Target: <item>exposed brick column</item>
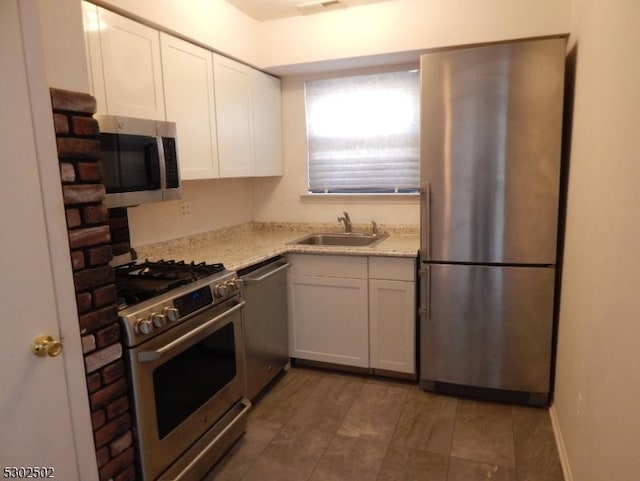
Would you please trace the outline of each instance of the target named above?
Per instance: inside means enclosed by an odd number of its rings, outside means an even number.
[[[131,253],[130,236],[128,221],[127,208],[113,208],[109,210],[109,222],[112,247],[114,256],[122,255]]]
[[[126,373],[122,357],[122,345],[120,341],[120,327],[117,317],[116,291],[114,271],[108,262],[113,258],[108,212],[103,202],[105,189],[102,183],[98,123],[92,116],[96,109],[96,100],[88,94],[51,89],[53,113],[71,256],[85,364],[100,481],[133,481],[136,477],[131,418]]]

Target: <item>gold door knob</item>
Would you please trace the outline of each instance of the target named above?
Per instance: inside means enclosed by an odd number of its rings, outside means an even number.
[[[43,357],[47,356],[54,357],[58,356],[62,350],[62,345],[60,341],[56,341],[50,336],[38,336],[34,341],[32,345],[32,351],[35,355],[39,357]]]

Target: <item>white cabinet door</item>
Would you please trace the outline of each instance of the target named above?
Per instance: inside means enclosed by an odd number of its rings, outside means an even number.
[[[153,29],[102,8],[98,7],[99,31],[106,102],[106,113],[134,117],[161,120],[165,119],[160,52],[159,32]],[[94,81],[97,75],[93,75]]]
[[[369,314],[371,367],[389,371],[415,374],[415,331],[416,317],[415,294],[415,282],[392,280],[369,279],[369,301],[370,305]]]
[[[255,70],[252,73],[253,115],[253,128],[255,171],[255,176],[268,176],[283,175],[282,130],[281,84],[279,79]]]
[[[106,97],[102,59],[102,54],[100,44],[100,29],[98,7],[91,3],[82,1],[83,23],[85,38],[85,49],[88,68],[89,66],[89,82],[91,94],[96,98],[97,106],[97,112],[107,112]]]
[[[369,271],[369,310],[371,367],[382,370],[412,374],[416,374],[415,346],[416,342],[415,328],[416,324],[416,298],[415,289],[416,271],[415,258],[377,257],[369,257],[368,263]]]
[[[219,168],[221,177],[232,177],[253,176],[255,172],[255,166],[253,156],[252,113],[251,80],[251,69],[240,63],[213,53],[214,65],[214,80],[216,96],[216,112],[218,137]]]
[[[45,469],[52,479],[71,481],[98,481],[98,474],[75,303],[64,218],[60,180],[56,175],[55,143],[46,78],[32,76],[44,65],[37,5],[19,0],[1,0],[0,8],[0,63],[3,67],[0,100],[4,110],[0,120],[0,142],[3,162],[9,165],[9,159],[19,159],[3,172],[0,182],[4,203],[0,213],[0,222],[3,227],[0,305],[3,306],[0,375],[0,467],[3,479],[44,478]],[[63,352],[57,357],[40,358],[31,354],[31,344],[37,336],[48,334],[57,339],[64,330]],[[19,207],[19,216],[9,202]]]
[[[289,274],[288,279],[289,305],[289,326],[290,356],[297,358],[360,367],[369,367],[367,279],[359,279],[326,277]]]
[[[214,178],[219,177],[213,73],[213,57],[210,51],[169,35],[160,33],[163,71],[163,81],[167,120],[177,123],[178,148],[181,176],[182,180]]]

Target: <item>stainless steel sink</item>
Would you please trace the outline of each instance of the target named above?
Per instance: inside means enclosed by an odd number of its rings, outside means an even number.
[[[333,246],[368,247],[373,246],[385,239],[388,236],[383,234],[378,235],[359,233],[315,233],[287,243],[293,245]]]

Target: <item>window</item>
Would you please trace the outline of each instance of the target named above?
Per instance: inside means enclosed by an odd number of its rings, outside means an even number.
[[[309,81],[305,85],[308,148],[309,192],[314,193],[368,193],[417,192],[419,182],[419,79],[417,71],[397,72]]]

